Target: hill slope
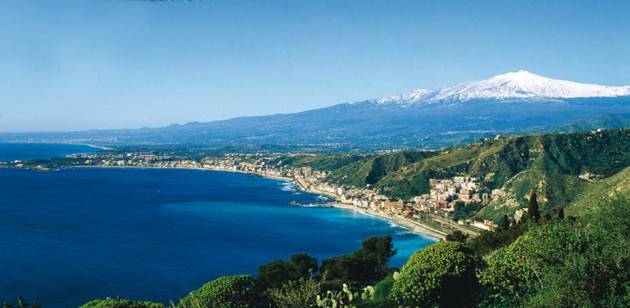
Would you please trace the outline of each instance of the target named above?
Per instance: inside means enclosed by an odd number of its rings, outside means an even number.
[[[516,210],[525,206],[530,193],[536,191],[543,210],[555,211],[560,207],[567,207],[582,192],[588,187],[590,182],[579,177],[588,173],[603,177],[611,176],[630,165],[630,129],[615,130],[585,133],[574,133],[519,136],[494,140],[485,140],[462,147],[452,148],[437,152],[406,152],[385,154],[363,159],[346,164],[330,174],[328,180],[336,183],[361,187],[370,184],[389,197],[406,199],[429,191],[428,182],[429,178],[447,178],[458,175],[467,175],[479,177],[482,184],[490,190],[497,189],[497,196],[477,214],[479,218],[497,220],[504,214],[513,214]]]
[[[565,214],[569,216],[581,216],[587,214],[601,205],[611,203],[611,201],[619,198],[625,196],[627,200],[630,196],[630,167],[628,167],[613,176],[595,182],[589,185],[587,189],[584,192],[577,196],[576,200],[565,210]]]

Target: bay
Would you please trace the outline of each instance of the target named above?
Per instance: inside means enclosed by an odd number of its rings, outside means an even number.
[[[401,266],[411,253],[435,241],[430,238],[414,234],[380,219],[337,208],[287,206],[289,202],[312,203],[320,202],[317,195],[298,192],[290,183],[238,173],[175,169],[93,168],[76,168],[52,172],[41,172],[19,169],[0,169],[0,274],[0,301],[13,301],[19,295],[36,300],[46,307],[68,307],[77,306],[91,299],[112,296],[166,302],[180,298],[210,280],[223,275],[254,274],[260,264],[276,259],[288,259],[292,253],[305,252],[320,260],[359,249],[362,240],[372,236],[392,235],[398,252],[391,262],[391,266]]]

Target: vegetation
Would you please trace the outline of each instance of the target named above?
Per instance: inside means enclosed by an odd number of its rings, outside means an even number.
[[[411,256],[401,270],[398,278],[393,284],[391,295],[399,304],[405,307],[461,307],[472,306],[479,288],[476,272],[481,263],[481,259],[470,249],[465,245],[458,242],[444,241],[417,252]]]
[[[342,184],[360,187],[377,184],[382,178],[389,174],[403,170],[406,167],[414,163],[437,154],[437,152],[429,152],[425,151],[417,152],[406,151],[404,152],[397,152],[383,155],[369,156],[346,165],[333,171],[329,178],[330,181]]]
[[[375,237],[365,240],[362,245],[361,249],[350,255],[343,255],[324,260],[320,272],[322,287],[325,290],[332,290],[342,288],[343,284],[348,284],[354,288],[361,288],[371,283],[375,283],[384,278],[389,274],[390,270],[387,264],[388,260],[397,252],[393,249],[392,238],[389,236],[379,238]]]
[[[278,288],[269,290],[269,296],[275,306],[279,308],[307,307],[311,306],[318,298],[320,291],[320,284],[312,278],[307,279],[301,279],[297,281],[289,281],[280,287]]]
[[[591,185],[581,194],[577,196],[576,200],[573,204],[566,208],[565,215],[568,216],[583,216],[594,210],[596,210],[612,200],[621,196],[626,196],[630,195],[630,167],[628,167],[611,177],[597,181]]]
[[[134,301],[125,299],[115,298],[107,298],[105,299],[100,299],[91,301],[81,306],[81,308],[164,308],[164,304],[152,302],[146,301]]]
[[[285,165],[298,168],[304,166],[309,166],[317,170],[326,171],[330,171],[337,170],[353,163],[363,161],[372,156],[370,155],[357,154],[321,155],[305,155],[293,155],[285,156],[269,163]]]
[[[438,152],[399,152],[369,156],[341,166],[329,175],[328,180],[336,183],[358,187],[372,186],[389,197],[406,199],[429,191],[428,180],[432,178],[447,178],[463,174],[479,177],[483,186],[489,189],[498,189],[499,193],[491,202],[483,207],[454,213],[460,218],[468,218],[489,219],[497,223],[505,215],[512,217],[517,210],[527,207],[529,198],[533,191],[537,196],[537,203],[541,217],[548,214],[555,217],[560,209],[568,206],[591,186],[589,182],[578,177],[583,174],[593,174],[600,177],[609,177],[630,165],[630,129],[619,129],[607,131],[520,136],[494,139],[484,139],[463,147],[448,148]]]
[[[537,196],[535,192],[530,195],[528,207],[528,218],[533,222],[538,222],[540,219],[540,215],[539,208],[537,200]]]
[[[34,301],[30,303],[27,302],[24,298],[20,297],[17,298],[17,303],[14,305],[5,302],[2,304],[2,308],[41,308],[41,305]]]
[[[486,293],[482,306],[599,306],[614,307],[626,305],[630,297],[630,257],[627,252],[630,251],[630,243],[628,235],[630,219],[630,199],[625,197],[618,199],[602,208],[595,214],[580,220],[566,220],[561,222],[535,226],[513,243],[492,253],[488,259],[488,266],[480,275]]]
[[[257,280],[258,287],[264,289],[281,287],[285,283],[289,281],[298,281],[296,280],[311,278],[311,274],[317,272],[318,268],[317,260],[315,258],[311,257],[306,254],[301,253],[292,255],[289,262],[285,262],[280,260],[275,260],[260,266],[258,271]]]
[[[231,308],[248,307],[253,301],[256,295],[255,290],[255,281],[252,277],[245,275],[239,276],[227,276],[216,279],[207,283],[197,290],[193,291],[187,296],[181,299],[178,304],[178,307],[212,307]]]

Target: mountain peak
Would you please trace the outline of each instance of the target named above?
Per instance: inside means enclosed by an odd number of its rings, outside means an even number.
[[[384,97],[376,100],[378,104],[393,103],[411,104],[410,103],[446,101],[465,101],[473,99],[528,99],[532,98],[553,99],[589,97],[607,97],[626,96],[630,95],[630,86],[622,87],[608,86],[580,83],[562,80],[558,80],[545,77],[523,70],[502,74],[483,80],[475,81],[434,89],[421,89],[412,91],[406,94]]]
[[[525,70],[521,70],[514,72],[510,72],[498,75],[495,76],[490,78],[491,79],[511,81],[516,81],[514,82],[521,81],[534,80],[538,80],[542,79],[549,80],[548,78],[535,74]]]

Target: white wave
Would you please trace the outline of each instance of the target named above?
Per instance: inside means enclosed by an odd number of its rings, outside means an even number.
[[[296,187],[295,183],[291,182],[282,182],[281,185],[280,189],[284,191],[291,192],[298,192],[297,188]]]

